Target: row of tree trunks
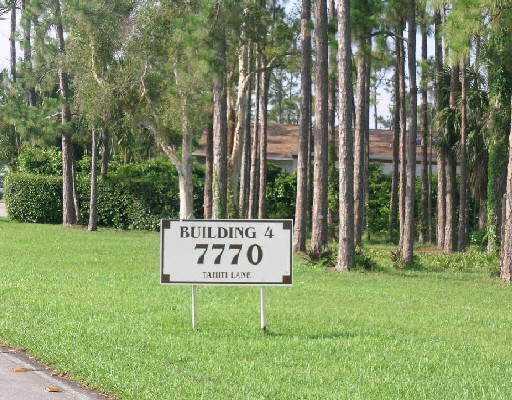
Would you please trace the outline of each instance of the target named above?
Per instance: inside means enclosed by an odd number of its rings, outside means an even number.
[[[353,178],[354,164],[353,152],[354,142],[352,127],[352,86],[351,37],[350,14],[350,0],[338,0],[338,30],[339,34],[338,59],[339,99],[338,103],[339,129],[338,135],[339,179],[339,235],[338,258],[336,270],[341,271],[346,271],[354,265],[355,252],[354,237],[354,182]]]
[[[410,127],[407,132],[407,172],[405,192],[405,217],[403,229],[403,236],[401,253],[404,264],[410,264],[413,259],[414,233],[414,212],[415,194],[416,172],[416,149],[417,127],[417,96],[416,73],[416,0],[410,2],[408,13],[408,56],[409,86],[411,109]]]
[[[328,142],[328,49],[327,22],[327,4],[326,0],[316,0],[315,13],[316,70],[315,79],[316,94],[315,101],[314,160],[313,197],[312,220],[311,251],[314,257],[320,256],[327,242],[328,175],[328,156],[327,152]]]
[[[311,12],[311,0],[302,0],[301,27],[301,46],[302,52],[301,75],[301,87],[300,114],[299,137],[297,165],[297,186],[295,216],[294,241],[293,247],[295,251],[305,251],[306,249],[308,203],[308,175],[310,126],[311,116],[311,34],[310,30]]]

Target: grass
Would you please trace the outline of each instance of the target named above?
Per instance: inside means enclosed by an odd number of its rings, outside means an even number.
[[[199,288],[199,332],[192,332],[190,326],[190,287],[163,287],[159,285],[159,239],[157,233],[102,231],[93,234],[77,229],[64,229],[57,226],[25,225],[0,220],[0,341],[12,346],[24,348],[42,361],[82,382],[123,399],[489,399],[509,399],[512,374],[512,313],[511,290],[500,283],[494,275],[496,259],[474,251],[464,256],[440,256],[428,249],[420,249],[415,270],[397,271],[390,265],[390,246],[370,245],[366,251],[377,266],[373,272],[358,271],[340,275],[302,261],[297,261],[294,288],[270,288],[267,293],[270,329],[266,335],[258,330],[258,288]]]

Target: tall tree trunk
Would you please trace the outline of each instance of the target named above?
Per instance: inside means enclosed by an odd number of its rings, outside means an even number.
[[[400,73],[399,76],[399,83],[400,119],[400,136],[399,140],[400,154],[400,170],[399,193],[399,247],[402,248],[402,243],[404,235],[403,231],[405,218],[405,205],[406,183],[406,172],[407,150],[407,127],[406,98],[405,55],[404,40],[400,38],[399,41],[399,54],[398,52]],[[400,36],[403,36],[404,26],[404,22],[401,22],[399,30]]]
[[[316,67],[315,82],[316,91],[314,143],[314,175],[313,198],[311,248],[312,254],[316,257],[320,256],[327,242],[327,220],[328,198],[328,90],[329,73],[328,68],[328,47],[327,24],[327,4],[326,0],[317,0],[315,10]]]
[[[509,149],[506,192],[505,203],[505,217],[502,223],[504,226],[504,238],[502,246],[501,259],[501,267],[500,276],[503,281],[510,282],[512,274],[512,117],[509,138]],[[511,100],[511,118],[512,116],[512,98]]]
[[[205,170],[204,193],[204,219],[211,219],[212,217],[213,194],[212,191],[213,161],[213,131],[211,126],[205,129],[204,133],[206,137],[205,160]]]
[[[227,139],[228,132],[227,119],[227,99],[226,76],[226,41],[225,34],[220,27],[219,38],[217,39],[216,60],[217,70],[214,78],[213,89],[213,99],[214,103],[213,110],[213,164],[212,187],[213,196],[212,217],[215,219],[223,219],[227,218]]]
[[[32,20],[32,15],[31,11],[27,6],[27,0],[22,0],[22,15],[23,37],[23,41],[24,59],[25,67],[29,74],[33,73],[32,72],[32,47],[31,42]],[[32,107],[36,105],[36,94],[35,89],[31,84],[27,89],[27,96],[28,104]]]
[[[428,243],[433,243],[434,234],[433,231],[433,213],[432,194],[433,190],[432,189],[433,176],[432,167],[432,153],[433,149],[432,128],[431,126],[429,129],[429,136],[428,159],[428,195],[427,199],[428,215]]]
[[[265,66],[266,62],[263,56],[261,66],[262,70],[260,80],[261,87],[260,92],[260,103],[259,124],[260,126],[259,131],[260,135],[259,150],[259,175],[258,218],[262,219],[266,217],[266,197],[267,175],[267,125],[268,111],[267,113],[269,85],[270,73]]]
[[[16,6],[17,0],[11,0],[10,7],[10,35],[9,39],[10,45],[10,71],[11,79],[15,82],[17,78],[17,65],[16,42],[16,32],[17,10]]]
[[[97,222],[98,218],[97,207],[97,136],[95,127],[91,131],[91,137],[92,141],[91,146],[91,164],[90,187],[90,195],[89,214],[88,231],[97,231]]]
[[[252,102],[253,84],[253,74],[249,72],[248,79],[249,79],[246,100],[246,109],[245,124],[243,132],[244,137],[243,144],[240,179],[239,202],[239,213],[242,218],[248,218],[248,212],[249,191],[250,173],[251,151]],[[251,65],[251,55],[249,55],[249,65]]]
[[[354,148],[354,233],[356,245],[361,245],[363,225],[364,201],[365,144],[365,130],[366,120],[365,116],[366,88],[367,65],[366,46],[366,40],[361,40],[359,53],[356,60],[357,66],[357,88],[356,117]]]
[[[259,148],[260,136],[259,132],[260,104],[261,91],[260,90],[260,74],[256,72],[256,88],[255,105],[256,111],[251,144],[251,159],[250,172],[249,195],[248,211],[249,215],[249,219],[254,219],[258,216],[259,194]],[[256,69],[258,69],[258,62],[256,62]]]
[[[311,0],[302,0],[301,27],[301,46],[302,50],[301,79],[300,119],[297,169],[297,186],[295,216],[294,240],[293,247],[295,251],[305,251],[306,247],[308,204],[308,184],[309,141],[311,122],[311,46],[311,35],[310,31],[311,11]]]
[[[443,138],[443,128],[439,128],[437,135],[439,144],[437,150],[437,173],[438,171],[437,184],[437,246],[440,250],[444,248],[444,240],[446,220],[446,155],[445,144]],[[441,36],[441,15],[439,11],[435,11],[434,16],[435,36],[434,34],[435,50],[435,65],[436,69],[435,78],[436,113],[439,114],[441,110],[445,107],[444,79],[443,60],[443,52]]]
[[[409,264],[413,261],[414,233],[414,213],[415,193],[416,171],[416,149],[417,127],[417,95],[416,72],[416,0],[411,0],[408,12],[408,56],[409,86],[411,106],[410,108],[411,112],[410,125],[407,135],[407,172],[405,196],[405,216],[403,234],[403,239],[402,256],[404,264]]]
[[[334,227],[337,221],[337,206],[332,200],[338,194],[338,177],[336,165],[336,101],[337,77],[337,61],[336,46],[332,43],[329,47],[329,59],[328,102],[329,106],[328,115],[328,182],[329,186],[328,205],[328,212],[327,221],[329,234],[333,233],[329,227]],[[336,32],[335,22],[337,17],[335,4],[335,0],[329,0],[329,24],[332,31]]]
[[[180,219],[194,219],[193,188],[194,188],[193,181],[192,146],[192,134],[188,127],[188,118],[182,122],[184,126],[182,141],[182,147],[181,168],[178,168],[178,172],[180,195]],[[183,115],[186,115],[185,110],[183,110]]]
[[[464,251],[467,245],[467,240],[468,208],[468,202],[467,198],[468,194],[467,158],[466,154],[467,138],[467,90],[466,67],[466,62],[462,62],[460,70],[461,90],[461,123],[460,156],[459,160],[460,168],[459,204],[459,215],[458,238],[458,251]]]
[[[339,235],[338,258],[336,270],[341,271],[346,271],[354,265],[355,252],[354,237],[354,189],[353,185],[354,161],[353,153],[354,149],[352,125],[352,106],[351,101],[352,97],[351,36],[350,0],[338,0],[338,22],[339,42],[338,51],[339,107],[339,138],[338,142],[339,148],[338,152],[339,162]]]
[[[248,68],[249,68],[249,45],[242,45],[239,51],[239,78],[236,105],[236,122],[234,132],[233,145],[231,154],[228,165],[228,177],[229,213],[230,217],[235,219],[239,217],[239,187],[240,175],[243,147],[246,112],[249,76]]]
[[[370,107],[371,85],[371,56],[372,42],[370,37],[369,42],[369,53],[366,72],[365,83],[365,104],[364,102],[365,109],[364,116],[365,120],[364,131],[364,164],[363,187],[363,211],[362,220],[363,224],[362,229],[367,231],[367,238],[370,239],[369,233],[367,229],[368,224],[367,215],[369,196],[369,176],[370,154]]]
[[[58,71],[60,92],[62,105],[61,106],[61,118],[63,127],[62,132],[62,153],[63,175],[63,225],[75,225],[77,222],[77,212],[75,204],[74,185],[74,159],[72,141],[70,129],[71,115],[69,100],[70,95],[69,84],[69,79],[67,74],[64,70],[61,62]],[[62,56],[65,52],[65,44],[61,13],[60,0],[54,0],[57,36],[59,45],[59,52]]]
[[[455,132],[457,100],[458,95],[459,69],[457,64],[452,67],[450,87],[450,112],[446,127],[448,148],[446,155],[446,213],[444,250],[449,253],[453,252],[457,244],[456,239],[455,203],[456,177],[456,158],[453,148],[455,141]]]
[[[423,15],[421,26],[422,59],[421,72],[421,132],[422,136],[421,153],[422,157],[421,180],[421,222],[419,232],[419,241],[423,243],[427,241],[429,228],[430,211],[428,201],[429,185],[428,162],[428,100],[427,96],[428,84],[428,44],[427,25],[425,19],[425,15]]]
[[[393,132],[393,138],[392,151],[393,155],[391,195],[390,206],[389,239],[392,243],[398,244],[398,223],[399,219],[398,215],[399,197],[399,167],[400,163],[399,156],[400,130],[400,63],[399,54],[401,45],[398,37],[395,37],[395,53],[394,90]]]
[[[101,176],[105,177],[108,173],[109,166],[110,150],[110,136],[108,132],[106,127],[102,129],[101,140],[102,147],[101,162]]]

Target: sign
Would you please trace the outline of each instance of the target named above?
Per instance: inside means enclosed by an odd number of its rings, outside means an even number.
[[[292,237],[293,225],[292,220],[161,220],[161,284],[195,284],[208,285],[213,284],[236,285],[292,285]]]

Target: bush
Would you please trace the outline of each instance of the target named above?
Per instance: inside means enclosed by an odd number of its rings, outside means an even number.
[[[5,200],[8,211],[9,217],[17,221],[35,223],[60,223],[62,220],[62,177],[30,174],[24,173],[11,173],[6,176],[5,181]]]
[[[267,184],[266,202],[267,206],[267,213],[270,218],[281,219],[293,219],[295,215],[296,189],[297,184],[295,173],[291,174],[284,171],[281,171],[276,174],[269,174],[269,180]]]
[[[20,172],[42,175],[53,175],[57,176],[62,174],[62,158],[61,151],[53,147],[43,148],[32,146],[27,146],[22,149],[18,158],[18,168]]]

